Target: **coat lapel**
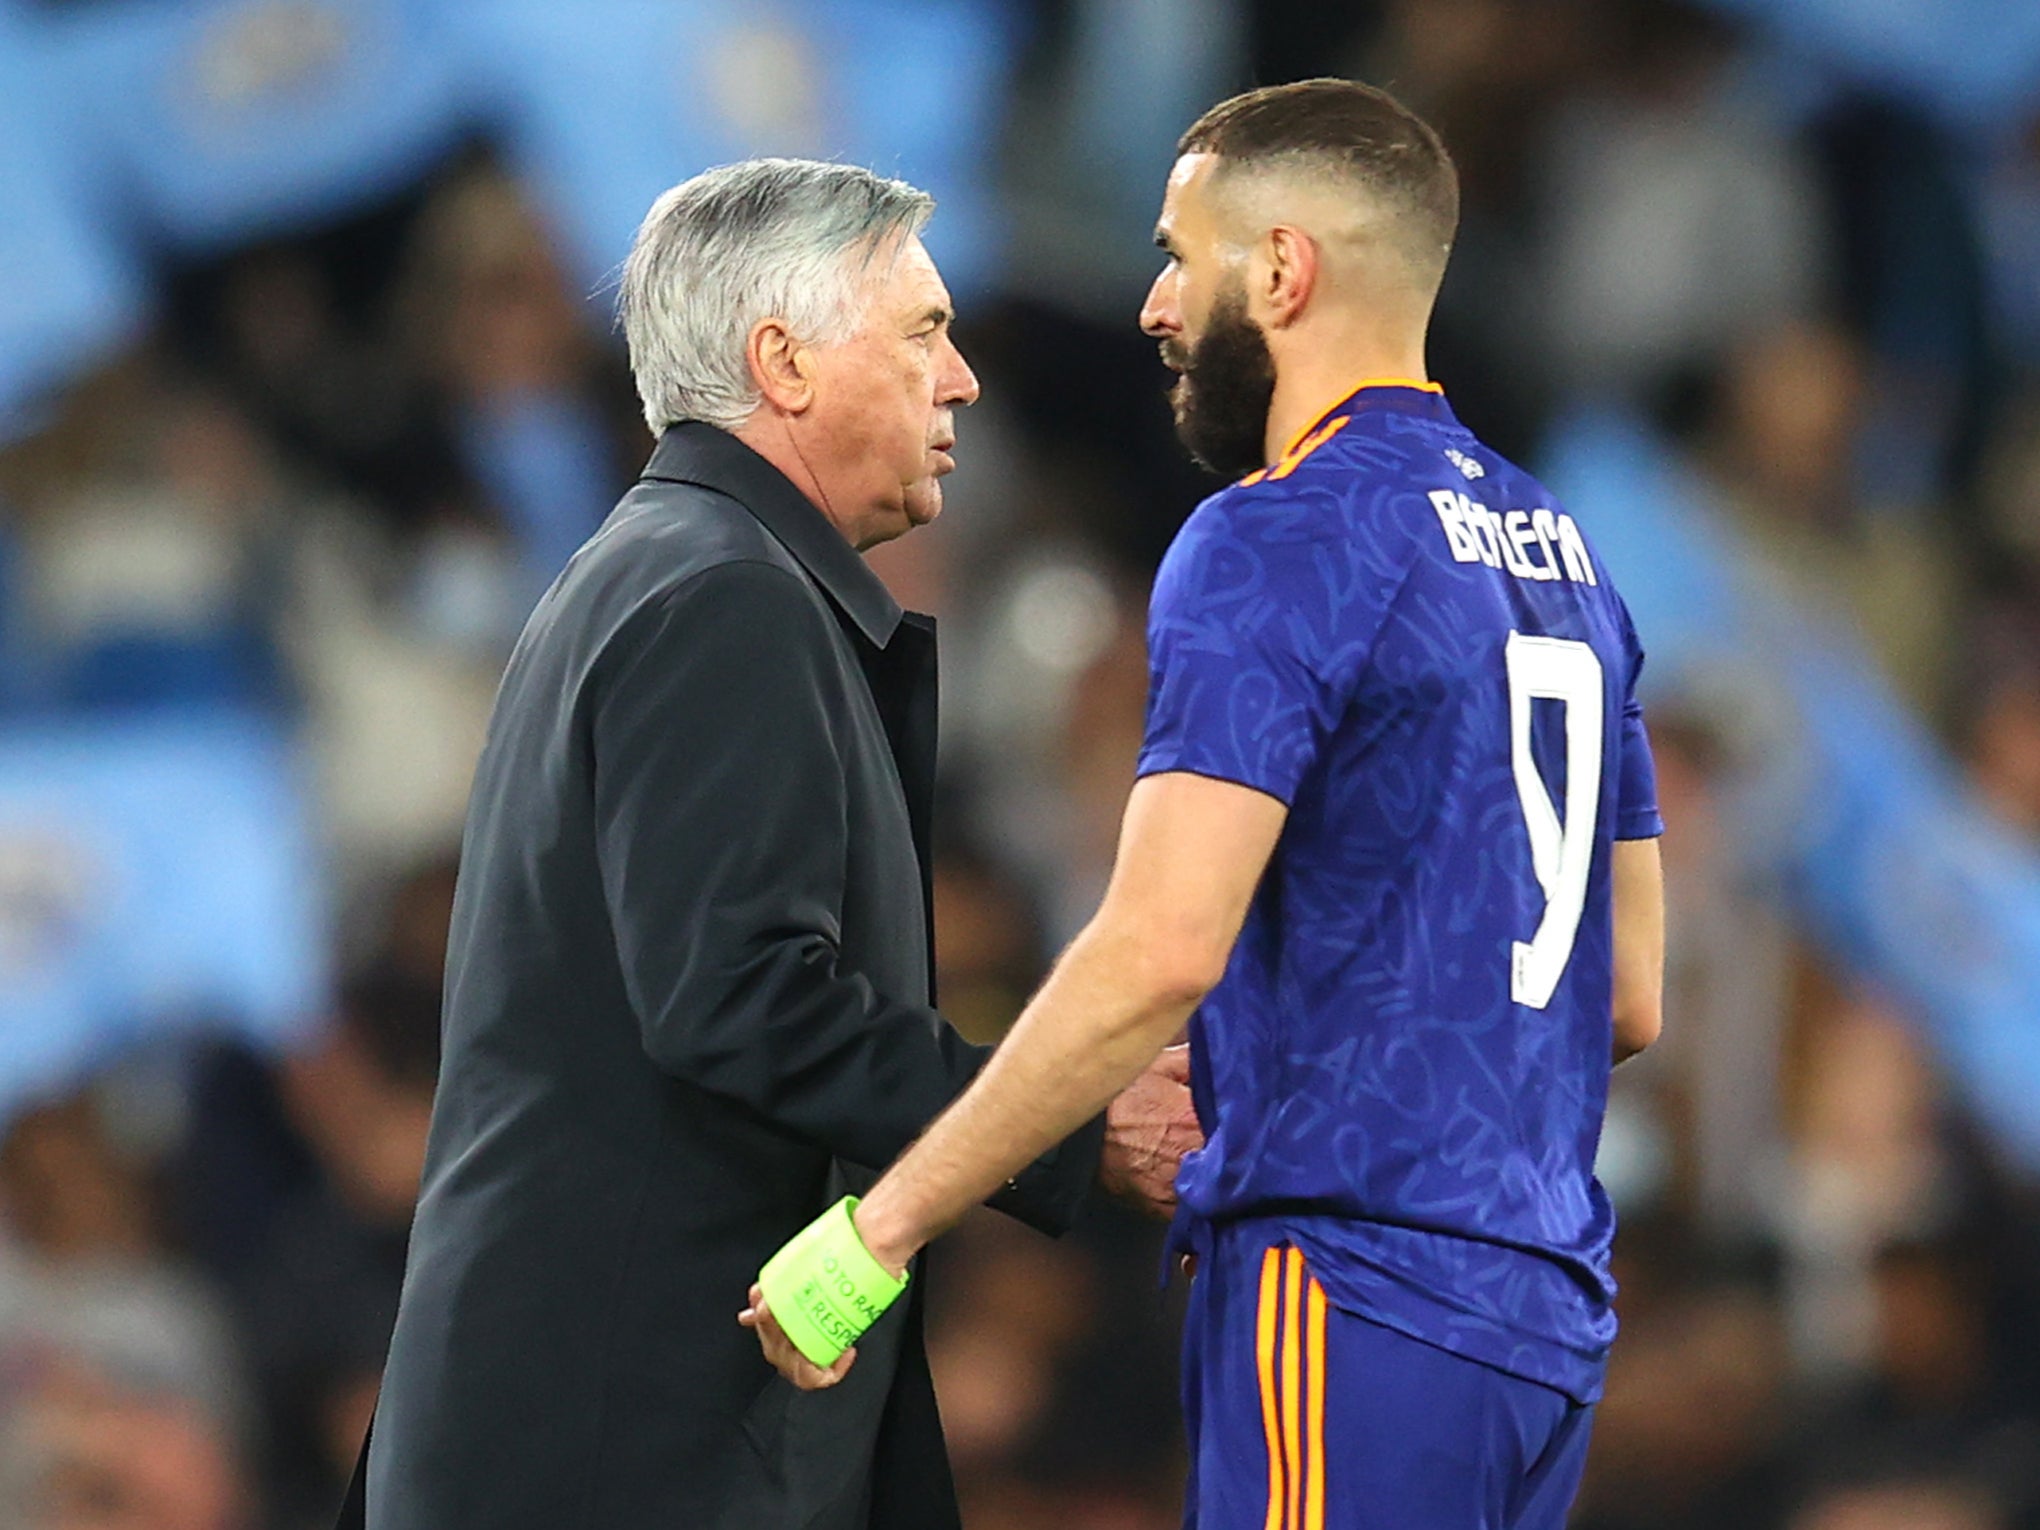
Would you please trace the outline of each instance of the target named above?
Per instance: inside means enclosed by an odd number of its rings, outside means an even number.
[[[939,700],[936,627],[933,618],[919,613],[905,613],[890,643],[881,650],[859,645],[868,681],[881,715],[904,792],[914,846],[920,869],[929,954],[929,1003],[935,1004],[932,824],[937,775],[938,711]]]

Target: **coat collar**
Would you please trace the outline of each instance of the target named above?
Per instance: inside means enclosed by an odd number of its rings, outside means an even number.
[[[739,502],[786,548],[875,646],[888,645],[902,618],[902,610],[881,581],[848,542],[784,474],[733,435],[703,422],[683,421],[663,432],[642,475],[644,479],[691,484],[725,494]]]

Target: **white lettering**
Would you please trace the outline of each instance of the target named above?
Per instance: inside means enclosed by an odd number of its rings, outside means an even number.
[[[1451,490],[1435,490],[1430,493],[1429,498],[1439,518],[1455,561],[1463,563],[1479,561],[1480,553],[1476,538],[1468,527],[1459,503],[1460,496]]]
[[[1517,521],[1523,521],[1527,528],[1527,514],[1519,510],[1509,512],[1505,515],[1494,512],[1500,531],[1500,546],[1505,565],[1512,574],[1519,578],[1535,578],[1534,572],[1522,553],[1517,536]]]
[[[1532,526],[1538,541],[1545,567],[1549,571],[1544,577],[1554,579],[1561,577],[1556,547],[1557,530],[1553,512],[1547,508],[1540,508],[1532,511]]]
[[[1595,586],[1599,580],[1583,537],[1570,515],[1547,508],[1498,512],[1457,490],[1429,490],[1428,496],[1455,563],[1478,562],[1492,568],[1504,568],[1517,578],[1543,582],[1563,579]]]
[[[1490,567],[1500,567],[1502,563],[1499,521],[1488,508],[1462,493],[1457,496],[1463,516],[1478,538],[1478,550],[1482,562]]]
[[[1558,542],[1564,561],[1567,577],[1574,582],[1597,585],[1598,581],[1582,535],[1570,514],[1561,513],[1556,517]]]
[[[1548,563],[1541,564],[1532,562],[1528,555],[1527,546],[1536,539],[1530,514],[1521,510],[1512,510],[1505,517],[1505,527],[1521,576],[1541,581],[1557,578],[1557,569]]]

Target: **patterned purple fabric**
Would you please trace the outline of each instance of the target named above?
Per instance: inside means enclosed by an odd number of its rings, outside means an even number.
[[[1240,783],[1283,800],[1291,814],[1224,977],[1193,1019],[1194,1086],[1209,1145],[1185,1164],[1178,1184],[1188,1214],[1207,1219],[1280,1218],[1339,1306],[1591,1402],[1613,1334],[1610,1205],[1593,1175],[1611,1058],[1611,842],[1660,834],[1652,764],[1634,689],[1643,656],[1626,611],[1579,529],[1535,480],[1480,445],[1432,389],[1371,384],[1337,407],[1281,462],[1206,500],[1183,527],[1158,576],[1150,615],[1151,693],[1140,773],[1188,772]]]

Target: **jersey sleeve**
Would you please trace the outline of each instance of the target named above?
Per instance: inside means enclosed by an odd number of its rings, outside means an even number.
[[[1136,771],[1141,776],[1180,771],[1242,784],[1290,804],[1341,713],[1403,572],[1396,556],[1328,533],[1342,521],[1336,495],[1300,485],[1288,493],[1228,491],[1204,503],[1185,525],[1159,570],[1151,602],[1148,633],[1150,680],[1145,736]]]
[[[1622,612],[1622,628],[1629,664],[1620,729],[1618,735],[1617,796],[1614,837],[1619,840],[1659,838],[1664,830],[1658,803],[1654,761],[1636,689],[1645,658],[1625,606]]]

